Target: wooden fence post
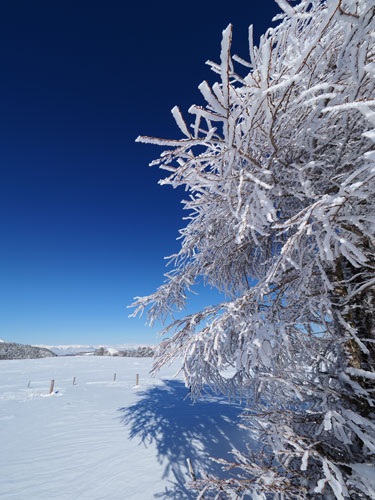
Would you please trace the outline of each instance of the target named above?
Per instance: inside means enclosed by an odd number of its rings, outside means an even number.
[[[73,384],[73,386],[76,385],[76,378],[74,375],[73,380],[72,386]]]
[[[136,384],[134,385],[138,386],[139,384],[139,374],[136,374]]]
[[[30,388],[31,382],[30,380],[28,383],[28,388]]]
[[[54,382],[56,381],[52,380],[51,379],[49,393],[50,394],[53,392],[54,388]]]
[[[113,379],[115,383],[116,381],[117,376],[115,372],[114,374],[114,378]]]
[[[191,476],[193,481],[196,481],[196,476],[194,471],[192,465],[190,458],[187,458],[187,462],[189,470]]]

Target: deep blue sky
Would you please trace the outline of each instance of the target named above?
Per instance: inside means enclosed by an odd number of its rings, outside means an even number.
[[[191,104],[204,102],[196,88],[203,79],[214,82],[215,76],[204,63],[208,59],[219,61],[221,31],[231,22],[234,26],[233,50],[247,59],[247,28],[252,22],[257,37],[267,28],[278,9],[273,0],[220,2],[214,1],[164,2],[86,1],[62,2],[4,2],[0,10],[0,222],[0,338],[27,343],[155,343],[157,331],[144,326],[144,319],[128,319],[129,311],[126,307],[135,295],[149,295],[163,280],[165,257],[178,249],[176,239],[184,214],[179,204],[184,193],[156,184],[163,172],[147,166],[160,153],[159,148],[135,143],[139,134],[170,138],[181,137],[169,110],[176,104],[185,112]],[[209,301],[209,292],[203,291],[191,306],[193,311]]]

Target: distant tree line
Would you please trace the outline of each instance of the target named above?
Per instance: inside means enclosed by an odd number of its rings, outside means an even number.
[[[148,346],[142,346],[144,347],[139,347],[135,349],[130,349],[119,351],[112,353],[107,349],[103,347],[98,348],[94,351],[94,355],[99,356],[106,356],[129,357],[152,357],[154,354],[154,349]]]
[[[0,345],[0,360],[27,359],[43,358],[48,357],[54,357],[58,355],[45,348],[26,345],[15,343],[2,342]]]

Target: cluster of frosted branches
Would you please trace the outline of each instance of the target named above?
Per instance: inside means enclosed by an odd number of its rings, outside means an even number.
[[[172,323],[165,330],[170,336],[159,345],[154,370],[176,357],[183,358],[183,371],[194,398],[206,385],[229,396],[246,397],[248,407],[243,420],[263,446],[261,455],[234,453],[234,463],[222,463],[233,473],[225,480],[210,478],[198,480],[194,485],[215,498],[306,498],[345,499],[375,498],[375,321],[373,317],[375,298],[375,8],[371,0],[304,0],[293,7],[284,0],[276,0],[283,11],[277,18],[279,24],[262,35],[258,48],[253,45],[251,28],[249,32],[249,62],[230,54],[232,27],[224,30],[219,64],[207,62],[220,78],[212,87],[205,81],[199,87],[207,106],[192,106],[189,111],[196,118],[189,128],[177,107],[171,110],[184,139],[170,140],[142,137],[137,140],[168,147],[154,163],[170,173],[160,184],[185,185],[190,198],[182,203],[189,212],[188,223],[181,231],[181,251],[169,259],[173,269],[166,276],[167,280],[153,295],[135,299],[136,314],[147,309],[149,322],[183,308],[189,290],[199,279],[225,293],[228,300]],[[234,72],[234,61],[247,68],[245,77]]]

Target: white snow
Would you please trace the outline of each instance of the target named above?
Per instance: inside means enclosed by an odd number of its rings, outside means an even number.
[[[0,361],[0,479],[2,500],[110,500],[193,499],[195,494],[184,485],[190,478],[185,459],[190,458],[197,477],[221,470],[208,456],[225,457],[233,446],[241,448],[248,439],[246,431],[235,426],[241,408],[216,397],[207,398],[194,405],[186,397],[187,391],[181,378],[172,378],[178,369],[177,365],[164,369],[159,378],[151,378],[149,372],[152,362],[151,358],[129,358],[86,356]],[[50,379],[55,381],[54,392],[49,396]],[[139,386],[135,387],[136,374],[139,374]]]
[[[114,348],[107,348],[107,350],[108,354],[112,356],[119,353],[119,350]]]

